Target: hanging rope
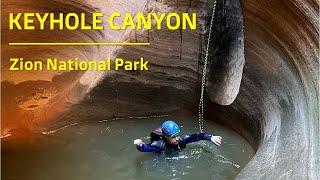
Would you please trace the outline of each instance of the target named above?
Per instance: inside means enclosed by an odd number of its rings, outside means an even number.
[[[204,64],[202,75],[201,86],[201,91],[199,105],[198,111],[199,109],[199,115],[198,120],[200,132],[202,133],[204,129],[204,121],[203,117],[204,111],[204,96],[206,77],[206,73],[208,57],[209,49],[211,38],[211,34],[213,23],[215,12],[216,4],[216,0],[214,0],[214,1],[210,25],[209,30],[208,38],[207,43],[205,55]]]

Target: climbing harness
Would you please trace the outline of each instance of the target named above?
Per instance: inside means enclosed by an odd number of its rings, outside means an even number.
[[[212,13],[211,20],[210,24],[208,37],[206,50],[205,54],[204,65],[202,73],[201,88],[200,98],[198,110],[199,110],[199,115],[198,120],[200,132],[203,133],[204,125],[203,115],[204,113],[204,94],[206,77],[206,73],[208,57],[210,42],[211,38],[211,34],[213,23],[215,12],[216,4],[216,0],[214,0],[213,8]]]

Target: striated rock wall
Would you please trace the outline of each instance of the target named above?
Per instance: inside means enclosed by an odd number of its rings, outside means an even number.
[[[42,131],[78,121],[93,121],[118,116],[133,116],[163,113],[181,109],[196,111],[199,93],[199,79],[202,68],[203,51],[205,47],[212,2],[196,0],[182,1],[107,1],[82,0],[78,1],[13,1],[2,1],[2,43],[1,50],[2,72],[1,93],[3,110],[1,115],[2,135],[8,135],[12,129],[27,129]],[[297,1],[291,0],[270,1],[264,0],[248,0],[240,2],[233,0],[217,1],[217,9],[214,30],[214,36],[210,50],[208,77],[206,85],[207,101],[207,115],[215,120],[232,128],[248,139],[257,149],[256,154],[238,176],[237,179],[316,179],[319,175],[319,97],[319,26],[319,2],[312,0]],[[8,32],[7,13],[20,11],[81,12],[103,11],[107,17],[112,12],[160,12],[179,11],[198,12],[199,31],[170,31],[166,30],[156,31],[112,31],[108,29],[97,32],[88,31],[20,32]],[[126,72],[122,71],[112,72],[69,72],[65,73],[51,72],[7,72],[10,56],[20,56],[34,58],[42,58],[49,55],[63,58],[76,56],[82,59],[99,59],[107,56],[131,58],[142,56],[150,61],[150,70],[142,72]],[[66,47],[62,48],[50,47],[10,47],[7,42],[20,41],[26,41],[116,41],[151,42],[151,47]]]
[[[80,13],[84,12],[87,16],[86,23],[90,22],[91,13],[95,11],[103,12],[107,19],[112,12],[117,12],[124,13],[129,12],[134,14],[144,9],[146,2],[142,1],[113,1],[106,3],[103,1],[80,1],[74,0],[70,1],[54,0],[49,2],[44,0],[39,1],[31,0],[25,1],[13,0],[11,1],[2,1],[2,18],[1,27],[2,32],[1,36],[2,42],[1,51],[4,52],[1,57],[2,75],[2,106],[6,109],[1,113],[2,122],[2,135],[8,134],[10,129],[14,129],[19,128],[40,131],[52,124],[60,123],[59,119],[69,111],[73,105],[81,102],[87,93],[107,74],[111,74],[114,72],[102,72],[96,71],[78,72],[32,71],[28,72],[24,71],[9,71],[9,59],[12,57],[22,57],[26,60],[44,60],[48,57],[54,57],[63,59],[74,58],[85,60],[98,59],[96,60],[104,59],[109,56],[113,57],[114,51],[120,47],[88,46],[69,46],[65,47],[43,46],[14,47],[7,44],[10,42],[78,42],[123,41],[127,39],[125,30],[114,31],[107,28],[103,31],[83,31],[79,30],[73,31],[68,30],[40,31],[41,30],[27,31],[9,30],[9,13],[28,12],[40,12],[67,13],[71,12]],[[65,120],[62,124],[70,123],[70,120]],[[44,26],[48,27],[49,23]]]
[[[319,14],[319,2],[315,1],[243,1],[245,57],[246,62],[239,94],[232,107],[248,118],[246,123],[251,124],[251,131],[260,134],[260,143],[256,154],[242,172],[238,175],[238,179],[317,179],[319,175],[319,84]]]

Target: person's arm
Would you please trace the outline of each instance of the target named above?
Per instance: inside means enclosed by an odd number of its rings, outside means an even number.
[[[141,139],[136,139],[134,142],[134,143],[139,151],[142,152],[160,152],[164,150],[165,148],[164,142],[162,141],[154,141],[153,143],[149,144],[147,144],[143,143]]]
[[[208,133],[197,133],[199,134],[185,135],[181,137],[183,138],[181,138],[184,144],[186,144],[196,142],[202,140],[206,140],[211,141],[218,146],[220,146],[221,142],[221,139],[223,139],[219,136],[213,136],[212,134]]]

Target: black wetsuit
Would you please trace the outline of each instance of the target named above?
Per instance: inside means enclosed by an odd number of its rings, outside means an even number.
[[[157,135],[159,136],[159,137],[155,139],[153,138],[155,135],[153,131],[151,134],[151,142],[150,144],[146,144],[144,143],[140,145],[137,146],[137,149],[142,152],[157,152],[170,151],[174,151],[179,150],[185,148],[188,143],[196,142],[202,140],[211,140],[212,134],[206,133],[201,133],[189,135],[184,135],[180,137],[179,137],[177,145],[173,145],[167,142],[166,141],[162,134]]]

